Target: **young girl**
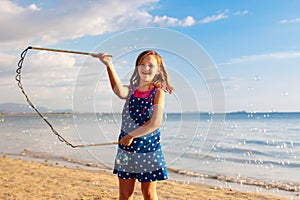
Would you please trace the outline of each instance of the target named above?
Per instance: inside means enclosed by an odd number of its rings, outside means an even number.
[[[148,50],[141,53],[137,58],[134,71],[129,85],[122,85],[109,56],[103,53],[100,53],[94,56],[99,58],[107,68],[109,78],[112,90],[120,98],[126,100],[122,113],[122,119],[121,132],[119,136],[119,146],[113,173],[118,174],[119,182],[119,199],[132,199],[135,185],[136,179],[141,183],[141,188],[144,199],[157,199],[156,184],[157,180],[166,180],[168,177],[165,162],[160,143],[160,132],[159,127],[162,121],[164,110],[165,92],[172,93],[173,87],[170,85],[168,75],[161,56],[156,52],[152,50]]]

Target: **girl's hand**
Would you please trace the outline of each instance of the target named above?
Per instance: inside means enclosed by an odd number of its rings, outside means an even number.
[[[132,142],[134,138],[132,137],[134,136],[132,136],[128,134],[129,135],[124,136],[120,141],[119,144],[121,144],[125,146],[129,146]]]
[[[93,57],[98,58],[99,58],[99,59],[102,63],[108,67],[111,65],[111,57],[113,56],[103,53],[100,53],[96,54],[92,54]]]

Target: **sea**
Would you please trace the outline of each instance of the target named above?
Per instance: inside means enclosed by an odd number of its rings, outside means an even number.
[[[295,199],[299,199],[300,193],[300,113],[271,112],[263,113],[234,112],[225,114],[219,113],[166,113],[161,126],[161,142],[169,174],[169,179],[189,184],[193,183],[206,184],[216,188],[226,188],[244,191],[263,193]],[[112,144],[95,146],[90,145],[116,142],[120,131],[121,117],[120,113],[52,113],[42,117],[33,114],[11,115],[0,115],[0,155],[5,156],[50,163],[60,166],[77,167],[93,170],[102,170],[111,171],[115,160],[117,145]],[[61,141],[57,134],[76,146],[82,143],[83,147],[74,148]],[[46,123],[45,119],[51,124],[52,128]]]

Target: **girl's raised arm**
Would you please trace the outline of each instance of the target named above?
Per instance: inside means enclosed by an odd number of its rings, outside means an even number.
[[[99,59],[107,68],[109,78],[111,87],[114,92],[118,97],[122,99],[126,99],[129,93],[129,87],[127,86],[122,85],[122,84],[118,75],[115,70],[114,66],[111,61],[111,56],[107,55],[103,53],[98,53],[100,54],[93,54],[93,57],[99,58]]]

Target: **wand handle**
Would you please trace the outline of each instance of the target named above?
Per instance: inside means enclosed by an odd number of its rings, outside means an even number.
[[[90,55],[92,56],[96,54],[94,53],[85,52],[75,51],[66,50],[56,49],[49,48],[35,47],[29,46],[28,49],[37,50],[51,51],[53,52],[68,53],[75,54],[86,55]],[[111,57],[113,56],[110,55],[106,55]]]
[[[74,148],[89,147],[96,146],[100,146],[115,145],[120,143],[117,142],[108,142],[110,143],[105,143],[93,144],[89,144],[85,145],[81,144],[82,145],[76,145],[72,147]]]

